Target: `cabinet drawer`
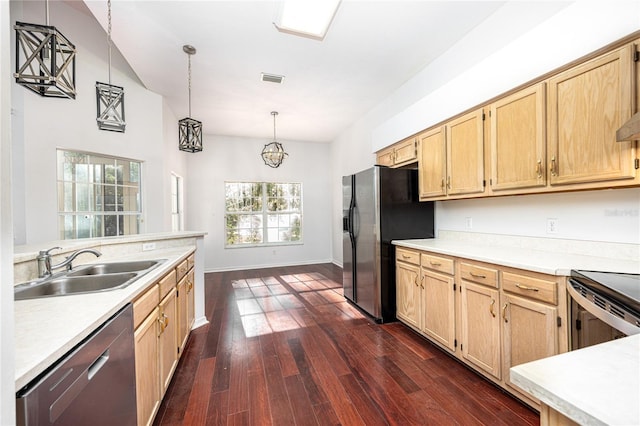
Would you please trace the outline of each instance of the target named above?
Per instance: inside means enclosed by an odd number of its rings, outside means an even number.
[[[133,302],[134,324],[134,329],[138,327],[160,302],[160,292],[158,284],[154,284],[141,296]]]
[[[172,288],[176,286],[177,282],[175,269],[166,275],[159,281],[160,293],[160,299],[164,298],[169,292]]]
[[[553,281],[540,279],[522,275],[507,272],[503,272],[502,277],[502,281],[503,289],[509,292],[530,298],[557,305],[558,301],[557,294],[557,283]]]
[[[442,272],[450,275],[454,275],[454,263],[453,259],[422,253],[421,256],[421,263],[422,267]]]
[[[401,248],[396,248],[396,260],[418,265],[420,264],[420,253],[416,251]]]
[[[195,261],[195,256],[196,255],[192,254],[187,258],[188,268],[188,270],[192,269],[194,267]]]
[[[460,264],[460,270],[461,278],[467,280],[497,288],[498,288],[498,270],[464,262]]]
[[[176,281],[180,281],[186,274],[189,268],[188,267],[188,261],[189,260],[185,259],[176,267],[176,272],[177,276],[176,277]]]

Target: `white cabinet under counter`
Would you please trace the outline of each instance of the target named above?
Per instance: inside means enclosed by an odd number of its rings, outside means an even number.
[[[511,380],[520,387],[541,400],[542,405],[541,414],[541,426],[557,424],[558,418],[566,417],[581,425],[640,425],[640,334],[638,334],[520,365],[511,368]]]

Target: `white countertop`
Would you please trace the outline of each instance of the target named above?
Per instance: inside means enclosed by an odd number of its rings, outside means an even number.
[[[610,272],[633,273],[640,273],[640,259],[634,261],[607,257],[602,257],[525,248],[501,246],[474,242],[440,239],[417,239],[415,240],[402,240],[392,241],[394,245],[458,257],[553,275],[562,276],[569,276],[572,269],[592,270]]]
[[[194,251],[196,246],[184,246],[127,254],[124,259],[111,258],[107,261],[165,259],[164,263],[152,270],[124,289],[95,293],[15,301],[15,390],[17,391],[32,380],[86,337],[101,324],[128,303],[132,301],[150,285]]]
[[[640,425],[640,334],[624,338],[520,365],[510,369],[511,380],[517,385],[538,398],[544,403],[582,425]]]

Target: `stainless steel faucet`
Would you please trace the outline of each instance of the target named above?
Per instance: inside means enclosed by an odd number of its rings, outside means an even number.
[[[43,278],[51,275],[53,270],[67,266],[67,270],[72,270],[72,261],[79,255],[85,253],[90,253],[98,257],[102,255],[99,251],[92,249],[81,249],[74,252],[62,262],[56,265],[51,265],[51,258],[50,251],[57,249],[61,249],[61,247],[54,247],[44,251],[40,251],[37,257],[38,273],[39,278]]]

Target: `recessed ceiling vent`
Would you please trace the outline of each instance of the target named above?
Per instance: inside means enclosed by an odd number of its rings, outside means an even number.
[[[263,73],[261,73],[261,80],[265,82],[269,82],[273,83],[282,84],[284,79],[284,76],[271,74]]]

